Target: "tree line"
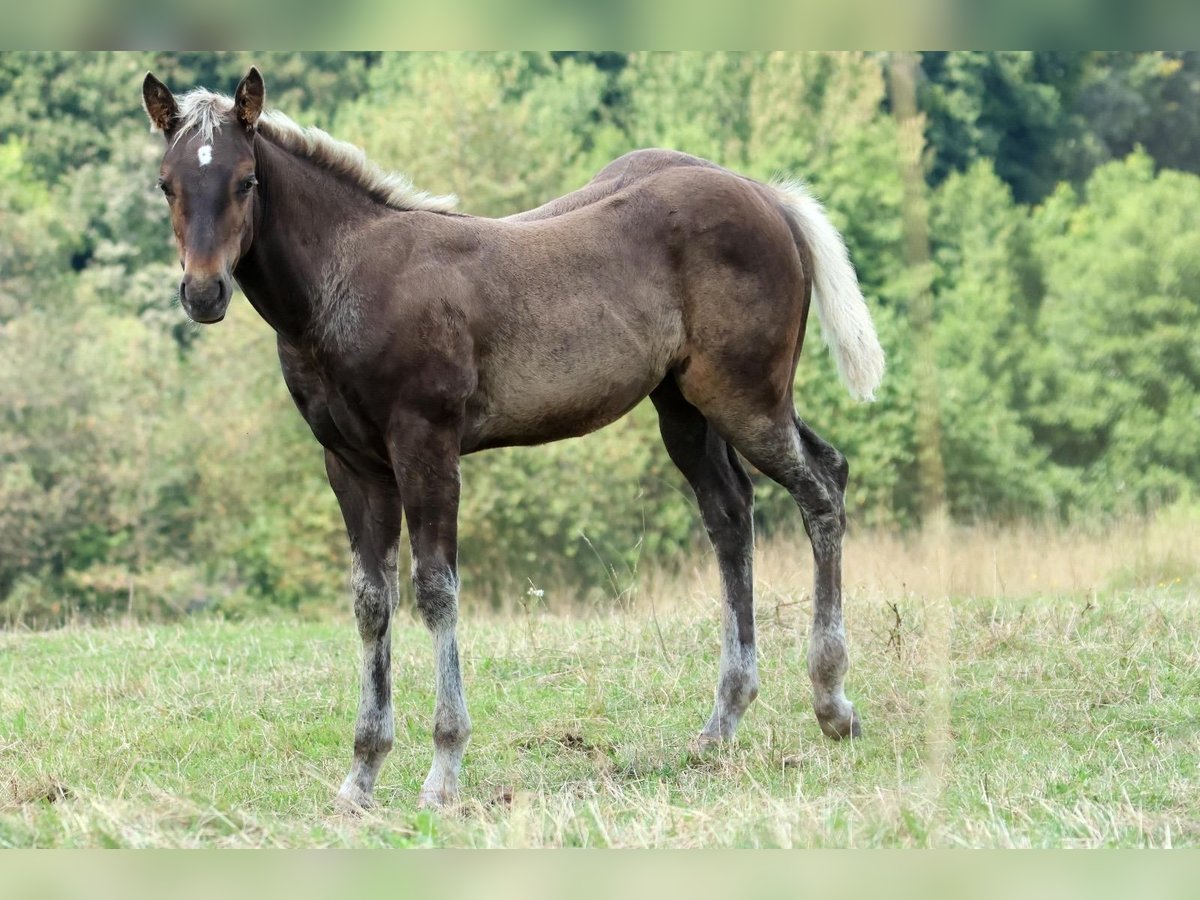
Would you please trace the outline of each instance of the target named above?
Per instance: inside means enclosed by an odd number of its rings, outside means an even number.
[[[198,84],[228,92],[252,61],[264,71],[271,105],[363,147],[380,165],[405,170],[422,189],[458,194],[467,213],[502,216],[578,187],[613,157],[643,145],[679,148],[764,180],[785,171],[808,181],[845,235],[890,363],[878,402],[860,406],[843,392],[813,321],[794,390],[801,415],[849,456],[851,527],[916,528],[935,489],[953,519],[1099,521],[1190,500],[1200,478],[1200,177],[1200,53],[937,52],[919,55],[915,85],[919,174],[928,259],[906,256],[903,126],[889,78],[896,59],[883,53],[16,53],[0,54],[0,621],[41,623],[118,612],[168,617],[211,608],[229,616],[268,609],[317,612],[338,599],[345,579],[345,539],[320,456],[280,381],[271,331],[241,302],[223,326],[204,330],[187,322],[173,295],[178,271],[164,206],[154,187],[162,138],[148,134],[138,84],[148,68],[179,92]],[[694,503],[660,445],[653,411],[645,406],[599,434],[545,447],[492,451],[464,461],[461,548],[465,590],[502,601],[545,588],[591,598],[613,597],[646,560],[679,560],[703,539]],[[771,483],[758,480],[758,533],[799,526],[793,504]],[[931,376],[914,338],[914,297],[929,297]],[[942,484],[918,465],[923,441],[936,440]],[[920,403],[936,403],[933,438],[919,426]]]

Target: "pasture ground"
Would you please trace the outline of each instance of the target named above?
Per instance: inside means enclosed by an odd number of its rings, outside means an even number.
[[[431,642],[414,617],[402,611],[393,634],[397,743],[380,779],[377,809],[356,819],[337,816],[329,802],[347,767],[357,695],[358,647],[349,617],[314,624],[277,620],[69,628],[52,633],[0,633],[0,846],[702,847],[1197,846],[1200,842],[1200,528],[1189,518],[1099,535],[967,530],[913,539],[861,538],[847,546],[847,623],[853,659],[847,690],[864,718],[864,739],[837,744],[822,737],[812,714],[804,658],[811,569],[806,548],[792,539],[769,542],[760,552],[758,612],[762,692],[732,745],[700,758],[688,745],[710,710],[719,641],[715,575],[707,559],[679,576],[649,574],[610,611],[567,614],[548,609],[464,613],[460,628],[468,696],[475,728],[464,771],[462,804],[450,813],[417,812],[413,801],[430,759]]]

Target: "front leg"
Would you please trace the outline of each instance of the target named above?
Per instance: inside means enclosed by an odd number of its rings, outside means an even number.
[[[394,723],[391,690],[391,617],[397,601],[397,547],[400,531],[400,498],[392,486],[358,478],[331,453],[326,452],[326,469],[345,521],[351,544],[351,582],[356,618],[362,643],[362,667],[359,708],[354,735],[354,756],[351,768],[337,795],[336,806],[345,811],[355,811],[372,806],[375,781],[394,740]]]
[[[391,447],[412,549],[412,574],[417,606],[433,637],[435,665],[434,757],[419,796],[420,806],[442,807],[457,800],[458,776],[471,729],[463,687],[456,635],[459,582],[457,568],[457,517],[459,498],[459,429],[456,423],[433,423],[416,415],[404,417],[394,430]]]

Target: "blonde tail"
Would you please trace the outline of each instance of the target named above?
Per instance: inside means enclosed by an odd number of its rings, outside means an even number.
[[[822,206],[799,180],[776,181],[771,185],[786,213],[804,236],[812,253],[814,270],[812,274],[816,310],[824,340],[834,357],[840,377],[853,396],[863,400],[872,400],[884,374],[885,358],[841,235],[829,220]]]

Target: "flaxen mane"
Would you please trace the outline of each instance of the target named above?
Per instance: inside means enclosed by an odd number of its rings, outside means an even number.
[[[458,205],[455,195],[436,196],[416,188],[406,174],[386,171],[371,161],[359,147],[334,138],[319,128],[301,126],[279,111],[270,110],[263,113],[258,123],[260,134],[284,150],[306,159],[353,182],[377,200],[392,208],[411,211],[453,212]],[[175,142],[188,133],[206,142],[212,142],[213,133],[232,118],[233,98],[198,87],[178,98],[180,124]]]

